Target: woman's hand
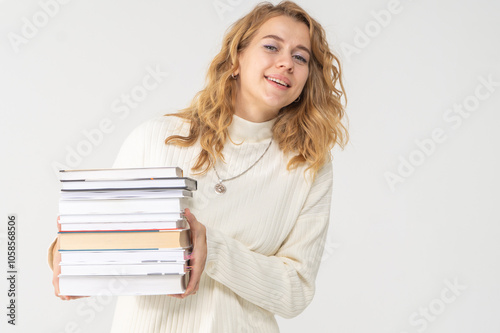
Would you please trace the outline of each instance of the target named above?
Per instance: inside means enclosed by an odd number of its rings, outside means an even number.
[[[207,256],[206,229],[204,225],[197,221],[196,217],[191,213],[189,209],[185,209],[185,216],[190,226],[193,246],[193,250],[191,255],[190,264],[192,268],[188,285],[184,293],[185,294],[175,294],[169,296],[182,299],[197,292],[201,275],[204,269]]]
[[[58,250],[59,248],[59,242],[58,239],[53,249],[53,278],[52,282],[54,287],[55,296],[56,296],[63,300],[69,300],[76,299],[84,297],[89,297],[87,296],[73,296],[59,295],[60,291],[59,286],[59,277],[58,277],[61,272],[60,264],[61,258],[61,256]],[[61,229],[59,221],[59,217],[58,216],[57,223],[58,231],[61,231]]]

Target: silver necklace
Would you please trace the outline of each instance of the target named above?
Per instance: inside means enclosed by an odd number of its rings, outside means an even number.
[[[267,147],[261,156],[248,168],[241,173],[233,177],[224,179],[221,178],[217,171],[214,163],[213,167],[218,179],[219,179],[218,183],[214,186],[215,192],[218,194],[223,194],[225,193],[227,189],[223,182],[229,181],[239,177],[246,173],[248,171],[253,167],[261,160],[268,150],[271,145],[273,140],[272,141],[272,137]]]

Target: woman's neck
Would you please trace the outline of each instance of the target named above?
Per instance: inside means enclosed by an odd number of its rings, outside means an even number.
[[[249,109],[250,108],[240,109],[236,108],[235,111],[235,115],[239,116],[239,117],[252,122],[259,123],[268,121],[274,119],[277,115],[277,113],[265,112],[259,111],[261,110]]]
[[[276,119],[272,119],[268,121],[260,122],[253,122],[245,119],[235,114],[233,117],[233,120],[231,124],[228,128],[228,133],[232,141],[236,144],[243,142],[254,143],[269,142],[273,134],[272,129]]]

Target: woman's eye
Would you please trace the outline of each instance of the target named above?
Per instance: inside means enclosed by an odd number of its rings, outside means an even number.
[[[277,49],[278,48],[272,45],[264,45],[265,48],[269,50],[276,51]]]
[[[307,63],[307,60],[303,57],[299,55],[296,55],[293,57],[302,63]]]

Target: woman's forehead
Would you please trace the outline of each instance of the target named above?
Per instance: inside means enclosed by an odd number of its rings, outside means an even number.
[[[257,39],[261,39],[266,36],[275,36],[279,37],[285,41],[290,43],[301,44],[309,48],[310,44],[309,29],[306,24],[295,19],[290,17],[281,15],[276,17],[271,18],[265,22],[259,29],[256,35]]]

